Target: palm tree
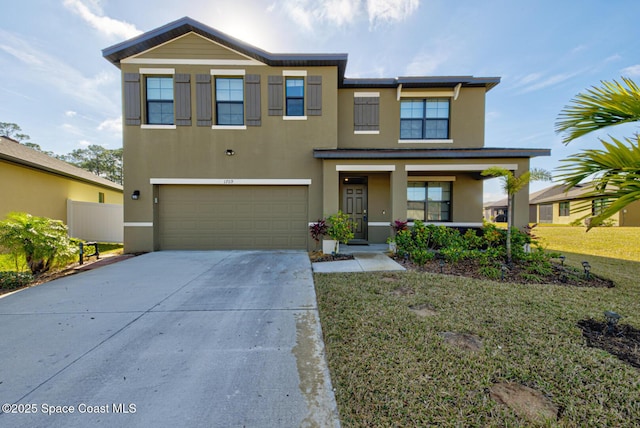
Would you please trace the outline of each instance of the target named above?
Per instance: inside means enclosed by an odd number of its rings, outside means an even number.
[[[511,229],[513,224],[514,206],[515,194],[531,181],[551,181],[552,177],[550,172],[542,169],[533,168],[517,177],[509,170],[499,167],[491,167],[481,172],[483,176],[503,177],[503,188],[507,195],[507,231],[506,244],[507,262],[510,266],[512,262]]]
[[[560,173],[558,177],[569,188],[590,177],[595,181],[594,190],[586,194],[590,199],[576,207],[576,211],[583,211],[593,198],[604,198],[608,203],[603,211],[591,218],[587,230],[598,225],[631,203],[640,199],[640,137],[637,133],[633,138],[625,138],[625,143],[612,137],[608,141],[599,139],[603,145],[604,150],[584,150],[580,153],[571,156],[562,162],[568,162],[557,169]],[[593,87],[585,92],[577,95],[561,112],[556,123],[556,132],[565,134],[562,142],[566,144],[591,132],[619,124],[640,121],[640,87],[630,79],[623,77],[624,85],[616,81],[610,82],[602,81],[602,87]]]

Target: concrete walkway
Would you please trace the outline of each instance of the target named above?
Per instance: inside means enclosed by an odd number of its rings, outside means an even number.
[[[404,271],[405,268],[393,260],[384,253],[387,249],[387,245],[365,246],[345,246],[341,245],[340,252],[346,254],[353,254],[354,260],[348,260],[328,262],[318,262],[312,264],[314,273],[340,273],[363,272],[394,271]]]
[[[0,426],[26,427],[339,427],[338,414],[326,362],[310,263],[305,251],[233,251],[185,252],[170,251],[150,253],[29,288],[0,299],[0,344],[0,402],[9,404],[0,411]]]

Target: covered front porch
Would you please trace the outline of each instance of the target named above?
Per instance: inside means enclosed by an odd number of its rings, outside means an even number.
[[[340,210],[350,215],[356,224],[355,237],[351,244],[384,243],[392,233],[391,223],[395,220],[407,221],[420,220],[432,224],[466,228],[482,227],[483,209],[483,180],[482,171],[494,165],[510,170],[519,175],[528,170],[530,157],[547,154],[548,150],[534,149],[505,153],[503,149],[435,149],[427,150],[405,149],[390,150],[318,149],[313,152],[315,157],[323,160],[323,210],[325,215],[330,215]],[[514,226],[523,227],[528,223],[528,187],[516,196]]]

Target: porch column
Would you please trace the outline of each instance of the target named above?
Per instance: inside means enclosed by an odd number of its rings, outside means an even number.
[[[403,220],[407,220],[407,179],[408,175],[403,165],[398,165],[395,171],[391,171],[391,222],[398,219]]]
[[[323,163],[323,216],[328,216],[337,213],[339,209],[339,173],[336,169],[336,164],[333,162],[325,160]]]

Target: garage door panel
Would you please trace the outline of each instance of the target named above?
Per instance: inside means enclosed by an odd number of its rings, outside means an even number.
[[[308,199],[308,188],[304,186],[204,186],[162,185],[159,189],[159,233],[161,249],[307,249],[308,219],[307,213]]]

